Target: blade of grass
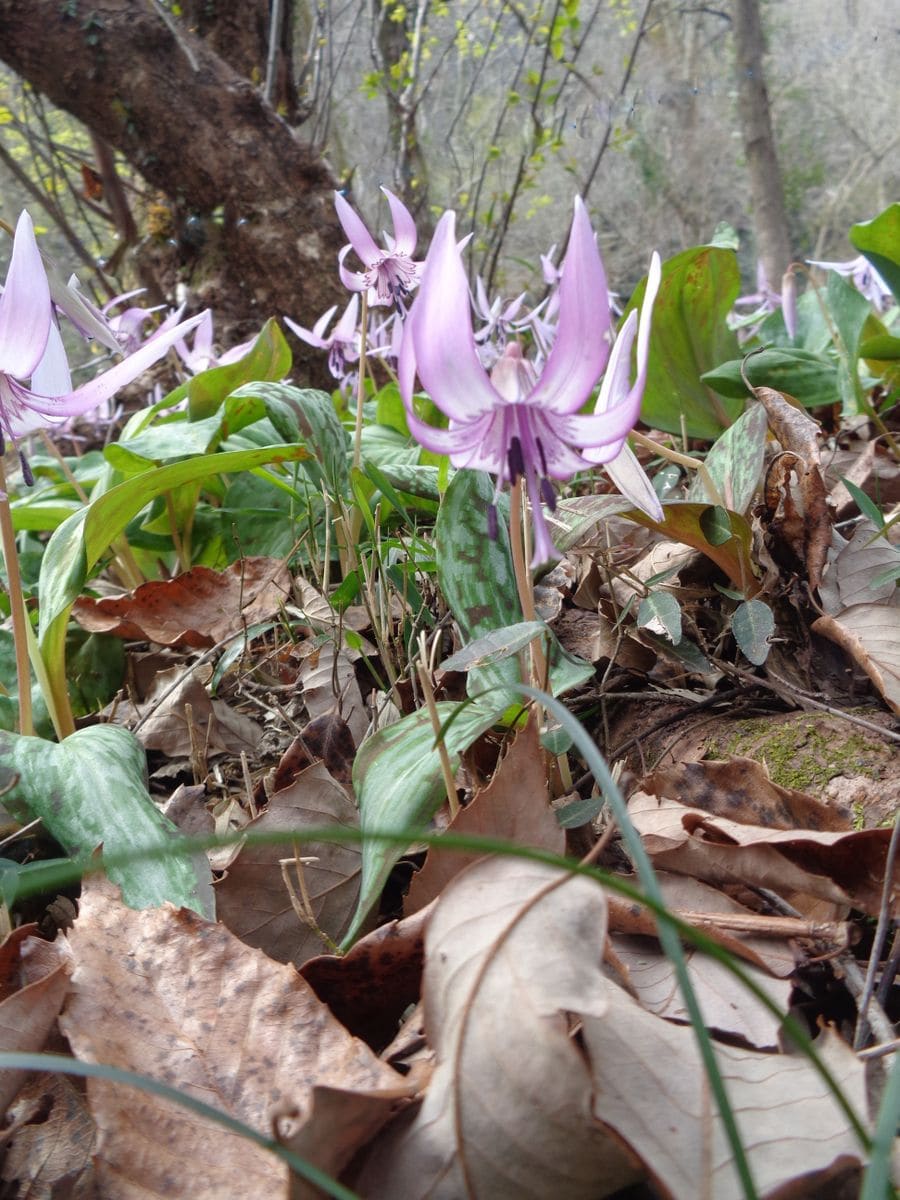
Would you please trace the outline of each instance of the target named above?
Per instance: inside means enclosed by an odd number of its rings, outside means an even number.
[[[56,1054],[13,1052],[0,1052],[0,1068],[50,1072],[87,1078],[95,1078],[136,1088],[179,1105],[268,1150],[287,1164],[299,1176],[313,1184],[335,1200],[359,1200],[359,1196],[309,1162],[272,1139],[261,1134],[253,1128],[197,1099],[150,1077],[107,1065],[83,1062]]]

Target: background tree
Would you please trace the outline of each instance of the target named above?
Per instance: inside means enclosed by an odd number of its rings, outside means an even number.
[[[263,25],[242,23],[204,28],[203,38],[160,6],[133,0],[93,0],[90,6],[71,0],[35,0],[26,5],[0,0],[0,56],[16,73],[88,127],[97,138],[119,152],[171,204],[172,228],[163,236],[148,234],[139,254],[143,276],[187,276],[198,304],[212,304],[228,342],[253,333],[268,316],[287,313],[305,321],[341,298],[333,261],[344,239],[332,208],[333,175],[324,161],[265,100],[259,87],[210,47],[212,42],[252,72],[265,68]],[[234,6],[261,15],[267,3]]]
[[[734,0],[732,17],[739,119],[751,191],[753,219],[759,257],[770,285],[778,290],[781,278],[792,258],[781,171],[776,147],[763,65],[764,43],[759,0]]]

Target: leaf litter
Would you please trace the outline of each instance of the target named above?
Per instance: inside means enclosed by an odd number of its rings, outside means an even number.
[[[357,913],[361,865],[358,843],[321,841],[322,826],[359,830],[356,787],[366,762],[390,798],[392,739],[367,743],[387,712],[409,718],[424,702],[408,679],[384,687],[385,632],[362,606],[334,607],[318,586],[291,577],[279,559],[248,559],[218,573],[201,568],[123,596],[78,601],[74,614],[86,627],[151,645],[130,659],[130,685],[105,716],[134,729],[149,753],[154,793],[185,831],[285,835],[279,845],[250,841],[215,856],[217,923],[171,907],[133,912],[107,883],[86,881],[75,926],[51,943],[22,926],[0,948],[3,1049],[65,1049],[80,1060],[127,1068],[179,1087],[295,1151],[364,1197],[602,1197],[636,1186],[638,1196],[735,1198],[743,1193],[672,965],[662,952],[651,908],[544,863],[413,843],[399,849],[372,914],[351,950],[335,953]],[[685,943],[690,978],[713,1040],[759,1196],[822,1196],[845,1175],[855,1184],[867,1153],[821,1077],[785,1035],[781,1012],[805,1013],[817,1047],[863,1126],[872,1129],[880,1069],[850,1050],[861,992],[850,984],[854,948],[875,919],[896,919],[900,889],[889,829],[866,788],[842,805],[821,782],[775,781],[774,759],[722,750],[721,728],[742,714],[777,725],[790,705],[831,727],[856,718],[884,752],[878,783],[896,774],[896,740],[879,704],[898,710],[896,548],[866,518],[839,532],[832,505],[854,502],[823,450],[820,427],[780,393],[757,387],[757,399],[707,459],[726,508],[714,512],[698,480],[684,502],[666,502],[664,522],[626,523],[617,499],[581,496],[562,500],[555,519],[573,534],[564,564],[543,584],[541,614],[566,647],[597,667],[573,703],[621,774],[631,819],[655,865],[669,910],[733,955],[770,1003],[751,995],[720,960]],[[5,1179],[9,1196],[221,1197],[321,1195],[269,1152],[158,1098],[92,1078],[84,1088],[55,1076],[6,1073]],[[452,836],[507,840],[543,856],[579,852],[633,886],[632,865],[589,779],[568,775],[576,759],[545,749],[534,715],[516,731],[474,719],[452,762],[460,811],[434,813],[434,828]],[[841,468],[853,485],[874,490],[894,475],[872,440]],[[773,621],[746,670],[735,605],[763,605]],[[654,591],[679,618],[676,644],[635,621],[641,600]],[[899,1005],[885,965],[872,1018],[888,1042]],[[392,637],[409,636],[407,607],[392,594],[384,608]],[[592,814],[580,828],[563,830],[554,812],[576,801]],[[461,676],[435,674],[441,703],[462,698]],[[850,779],[857,752],[841,752]],[[446,640],[435,663],[461,647]]]

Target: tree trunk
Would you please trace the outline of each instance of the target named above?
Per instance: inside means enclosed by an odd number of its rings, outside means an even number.
[[[335,257],[344,240],[333,206],[334,180],[327,165],[262,98],[261,92],[183,25],[143,0],[0,0],[0,59],[56,105],[70,113],[121,154],[173,203],[175,225],[169,237],[157,238],[161,254],[179,255],[180,278],[188,271],[198,305],[211,305],[227,343],[254,334],[268,317],[286,314],[308,325],[327,307],[342,300]],[[324,381],[322,356],[295,342],[299,372]]]
[[[752,210],[758,253],[770,286],[779,291],[782,276],[792,259],[781,174],[776,151],[769,103],[763,70],[764,39],[761,26],[759,0],[733,0],[733,29],[736,63],[739,120],[750,182]]]

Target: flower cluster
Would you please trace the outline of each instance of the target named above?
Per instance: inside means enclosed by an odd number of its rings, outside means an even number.
[[[5,285],[0,296],[0,453],[8,440],[15,446],[22,437],[36,430],[86,412],[111,399],[117,391],[159,360],[173,344],[200,323],[202,315],[177,324],[169,321],[120,362],[74,390],[58,322],[58,313],[65,313],[81,333],[99,337],[108,346],[121,350],[121,343],[110,323],[78,292],[75,284],[63,285],[51,270],[49,277],[37,245],[30,215],[23,211],[17,224]],[[30,483],[30,471],[22,456],[23,474]]]
[[[458,242],[454,212],[446,212],[438,223],[425,260],[413,262],[417,236],[412,216],[398,199],[384,188],[396,232],[380,247],[344,198],[336,194],[337,213],[350,242],[339,254],[340,277],[354,293],[366,293],[369,305],[396,305],[394,316],[370,322],[365,352],[395,363],[409,428],[423,448],[448,455],[454,467],[485,470],[495,476],[498,490],[522,481],[533,512],[533,566],[557,558],[543,508],[555,508],[556,485],[595,465],[604,465],[621,492],[655,519],[663,519],[659,500],[625,439],[638,420],[648,366],[651,313],[662,275],[659,256],[653,255],[640,314],[632,310],[616,338],[613,333],[613,301],[585,206],[577,197],[564,263],[558,269],[547,255],[542,262],[548,297],[527,312],[524,293],[509,303],[490,298],[480,278],[472,296],[461,256],[468,239]],[[299,338],[328,351],[331,373],[346,387],[350,363],[358,365],[360,345],[356,294],[328,336],[326,331],[337,309],[332,308],[309,330],[288,322]],[[414,403],[417,378],[447,422],[446,429],[421,420]],[[353,249],[366,271],[352,274],[343,263]],[[603,381],[591,411],[584,411],[602,375]],[[631,383],[631,356],[636,341],[636,377]],[[533,348],[527,358],[521,337]],[[488,526],[497,520],[493,507]]]

